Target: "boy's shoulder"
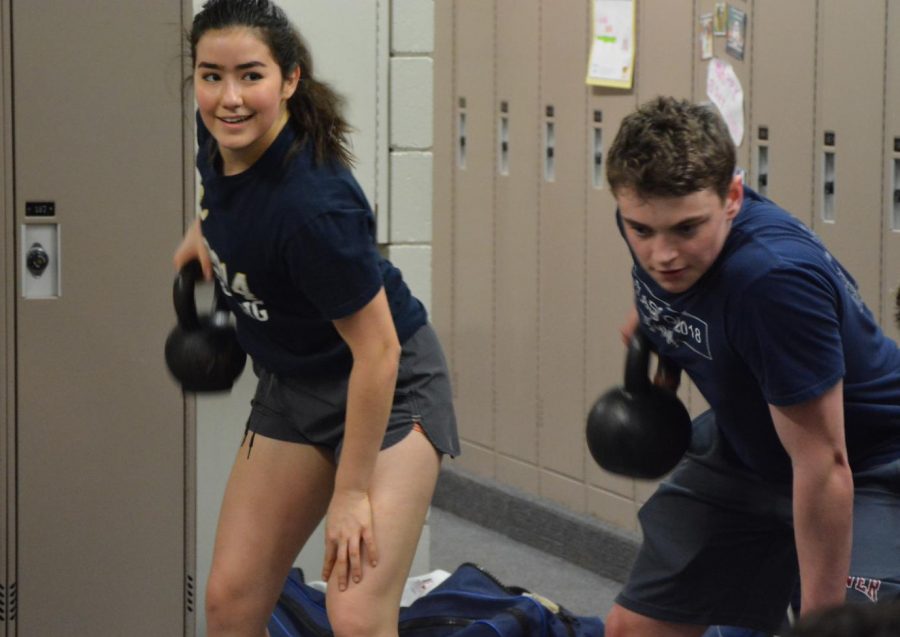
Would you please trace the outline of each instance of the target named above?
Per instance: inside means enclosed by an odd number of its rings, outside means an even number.
[[[739,246],[748,245],[769,254],[775,258],[782,256],[789,258],[808,258],[823,255],[826,251],[824,244],[818,236],[798,218],[772,201],[760,195],[745,187],[745,198],[740,212],[735,219],[731,233]]]
[[[724,248],[721,263],[722,277],[732,291],[742,291],[776,274],[782,275],[788,271],[806,272],[819,266],[828,267],[829,258],[824,244],[803,222],[770,200],[761,196],[749,189],[745,189],[745,199],[741,210],[736,218]]]

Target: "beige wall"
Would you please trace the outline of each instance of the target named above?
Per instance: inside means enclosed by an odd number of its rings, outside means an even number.
[[[585,85],[592,1],[586,0],[438,0],[435,6],[433,315],[451,360],[464,454],[453,463],[466,471],[507,484],[627,529],[636,529],[636,511],[656,485],[608,475],[593,463],[584,444],[584,416],[598,393],[621,381],[623,353],[617,329],[630,304],[629,256],[613,222],[614,202],[603,181],[594,181],[594,140],[599,137],[604,154],[622,118],[637,105],[661,93],[706,102],[707,60],[701,60],[699,19],[714,8],[714,0],[644,0],[636,3],[637,58],[634,88],[625,91]],[[744,89],[744,133],[737,157],[751,187],[760,186],[760,147],[769,159],[764,178],[769,195],[814,227],[858,279],[864,297],[890,335],[897,337],[892,308],[900,267],[900,213],[894,215],[895,161],[900,163],[898,116],[900,109],[900,47],[886,36],[899,22],[897,2],[878,0],[851,6],[840,0],[741,0],[729,3],[748,14],[744,60],[726,54],[724,37],[714,38],[714,55],[731,64]],[[822,219],[824,151],[836,153],[835,220]],[[688,385],[681,394],[694,414],[705,408],[704,400]],[[546,134],[551,123],[554,133],[552,179],[546,173]],[[836,146],[824,148],[825,132],[835,132]],[[507,167],[500,159],[506,142]]]

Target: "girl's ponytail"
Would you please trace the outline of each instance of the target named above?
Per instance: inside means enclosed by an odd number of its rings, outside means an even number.
[[[342,115],[345,100],[326,83],[318,80],[313,73],[312,60],[307,46],[302,37],[295,31],[297,43],[297,58],[301,71],[300,81],[294,95],[287,101],[292,123],[295,127],[301,142],[311,144],[315,160],[319,164],[332,160],[348,167],[352,166],[354,160],[349,143],[350,126]]]

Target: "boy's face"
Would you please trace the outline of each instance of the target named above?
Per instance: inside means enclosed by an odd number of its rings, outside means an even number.
[[[740,210],[743,194],[741,179],[737,176],[732,180],[724,202],[710,188],[681,197],[642,199],[634,190],[625,188],[615,194],[625,231],[626,239],[643,269],[667,292],[680,293],[689,289],[711,266],[722,250],[733,220]]]

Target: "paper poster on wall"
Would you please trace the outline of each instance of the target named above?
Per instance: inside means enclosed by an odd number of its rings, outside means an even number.
[[[635,0],[593,0],[593,21],[592,41],[586,83],[590,85],[618,88],[632,88],[635,52]]]
[[[707,60],[713,58],[713,22],[714,18],[712,13],[708,13],[700,15],[700,34],[701,56],[701,60]]]
[[[725,2],[716,2],[715,6],[713,31],[715,36],[724,36],[726,33],[727,11]]]
[[[718,58],[714,58],[709,62],[707,78],[707,96],[718,109],[725,121],[735,145],[740,146],[742,142],[744,130],[743,93],[740,81],[733,68],[728,62]]]
[[[726,42],[726,51],[738,60],[744,60],[744,52],[746,29],[746,12],[729,5],[728,10]]]

